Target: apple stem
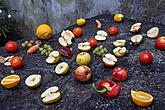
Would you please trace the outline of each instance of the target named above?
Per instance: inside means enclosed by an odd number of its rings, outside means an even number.
[[[92,85],[96,92],[101,93],[107,93],[108,91],[108,89],[104,88],[101,90],[96,89],[96,85],[93,83]]]

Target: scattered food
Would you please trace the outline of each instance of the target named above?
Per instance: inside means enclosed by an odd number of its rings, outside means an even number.
[[[88,51],[92,48],[91,47],[89,42],[85,42],[83,43],[79,43],[78,45],[78,49],[82,51]]]
[[[15,56],[11,59],[10,63],[11,61],[11,67],[15,69],[19,69],[23,67],[23,62],[22,57],[16,56]]]
[[[6,77],[2,79],[1,84],[4,88],[10,89],[14,88],[18,86],[20,82],[20,77],[17,75],[8,75],[10,76],[6,76]]]
[[[165,36],[162,36],[158,38],[155,42],[155,44],[156,48],[160,50],[165,51]]]
[[[158,27],[154,27],[150,29],[147,31],[147,36],[150,38],[158,38],[159,34],[159,28]]]
[[[69,57],[71,58],[73,55],[73,51],[71,49],[67,48],[60,48],[57,50],[61,53],[60,54],[64,56]]]
[[[39,39],[46,40],[51,38],[52,34],[52,29],[49,25],[45,24],[41,24],[40,27],[39,25],[36,31],[36,35]]]
[[[136,35],[135,35],[131,37],[131,42],[135,44],[136,45],[140,44],[142,42],[143,36],[140,34]]]
[[[119,66],[120,67],[115,67],[113,71],[112,72],[112,76],[115,80],[119,81],[123,81],[127,80],[128,74],[128,72],[125,67]]]
[[[120,14],[115,14],[114,19],[115,22],[122,22],[124,19],[124,15]]]
[[[41,83],[41,75],[37,74],[33,74],[33,75],[28,76],[25,81],[25,84],[29,87],[33,88],[38,87]]]
[[[109,35],[113,36],[118,34],[118,27],[116,26],[112,26],[108,28],[108,31]]]
[[[90,80],[92,76],[92,74],[91,70],[88,66],[84,65],[79,66],[75,71],[75,75],[74,73],[76,79],[81,82],[86,82]]]
[[[49,56],[46,60],[46,62],[50,64],[54,64],[58,62],[60,59],[60,53],[57,51],[52,51],[49,55]]]
[[[97,32],[97,36],[96,34],[95,39],[99,41],[103,41],[107,39],[105,38],[109,35],[105,32],[106,31],[100,30]]]
[[[91,38],[87,41],[89,42],[91,47],[96,47],[97,45],[97,40],[95,38]]]
[[[117,59],[113,54],[109,53],[105,54],[105,55],[102,59],[103,64],[108,67],[112,67],[116,64],[117,60]]]
[[[7,42],[5,46],[6,52],[10,53],[15,52],[18,50],[18,46],[17,42],[13,41],[8,41],[10,42]]]
[[[121,57],[125,56],[128,52],[129,51],[125,48],[127,47],[118,47],[113,50],[113,54],[117,57]]]
[[[82,26],[86,24],[86,20],[82,18],[79,18],[79,20],[78,18],[76,22],[78,26]]]
[[[35,45],[39,45],[39,46],[43,43],[39,40],[35,40],[37,41],[31,40],[29,41],[23,41],[25,42],[21,44],[22,48],[29,48]]]
[[[135,33],[140,33],[142,27],[142,23],[136,23],[132,25],[130,31],[130,32]]]
[[[131,90],[131,94],[132,100],[136,105],[143,107],[149,106],[153,101],[153,96],[145,92],[141,91],[135,91]]]
[[[59,88],[57,86],[53,86],[53,87],[48,88],[46,91],[41,94],[42,101],[46,104],[51,103],[57,102],[59,99],[60,101],[61,95]]]
[[[103,28],[102,27],[102,25],[101,22],[99,20],[94,21],[96,22],[98,30],[99,29]]]
[[[76,61],[78,65],[89,65],[91,61],[91,57],[89,53],[85,52],[82,52],[78,54],[76,58]]]
[[[153,56],[152,53],[148,52],[141,52],[139,56],[139,60],[141,64],[146,65],[151,64],[153,60]]]
[[[82,37],[83,33],[83,29],[79,27],[75,27],[73,30],[73,33],[76,38],[78,38]]]
[[[117,96],[119,94],[120,90],[120,85],[112,81],[109,81],[103,80],[99,82],[98,87],[97,89],[94,83],[93,85],[93,89],[94,87],[95,91],[99,93],[103,96],[107,98],[113,98]]]
[[[99,56],[103,56],[102,57],[107,53],[108,53],[108,52],[107,48],[103,47],[103,45],[99,45],[101,46],[96,47],[93,52],[95,54]]]
[[[126,40],[125,40],[119,39],[121,40],[117,40],[113,42],[113,45],[116,47],[121,47],[125,46],[126,42]]]
[[[72,39],[75,37],[73,33],[69,30],[66,30],[62,32],[61,35],[61,36],[58,40],[58,41],[62,47],[63,46],[66,47],[71,45],[72,43]]]
[[[58,64],[55,69],[56,74],[63,75],[61,74],[65,74],[69,71],[69,67],[68,63],[64,62],[62,62]]]

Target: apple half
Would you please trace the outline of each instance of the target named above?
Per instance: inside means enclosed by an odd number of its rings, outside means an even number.
[[[46,60],[47,63],[49,64],[53,64],[57,63],[60,59],[60,53],[57,51],[52,51],[49,55],[49,56]]]
[[[115,56],[120,57],[122,57],[127,54],[125,53],[128,53],[128,49],[127,51],[126,47],[118,47],[114,49],[113,52]]]
[[[92,48],[91,47],[89,42],[85,42],[83,43],[79,43],[78,45],[78,49],[82,51],[88,51]]]
[[[117,40],[113,42],[113,45],[116,47],[121,47],[125,46],[126,42],[126,40],[125,40],[119,39],[121,40]]]
[[[59,99],[60,101],[61,95],[59,88],[57,86],[53,86],[53,87],[48,88],[46,91],[41,94],[42,101],[46,104],[51,103],[57,102]]]
[[[105,55],[102,59],[103,64],[108,67],[112,67],[116,64],[117,60],[117,59],[113,54],[109,53],[105,54]]]
[[[159,28],[158,27],[154,27],[150,29],[147,31],[147,36],[150,38],[157,38],[159,35]]]
[[[142,42],[143,36],[140,34],[136,35],[135,35],[131,37],[131,42],[135,44],[136,45],[140,44]]]
[[[140,33],[140,31],[142,27],[142,23],[136,23],[132,25],[130,31],[130,32],[135,33]]]
[[[41,75],[37,74],[33,74],[33,75],[28,76],[25,81],[25,84],[29,87],[33,88],[38,87],[41,83]]]
[[[69,30],[66,30],[61,33],[61,37],[59,37],[58,41],[60,44],[61,45],[65,47],[70,46],[72,43],[72,39],[75,37],[73,33]]]
[[[107,32],[103,31],[104,30],[100,30],[97,32],[97,36],[96,34],[95,39],[99,41],[103,41],[106,40],[107,35],[108,36]]]
[[[69,71],[69,67],[68,63],[64,62],[62,62],[58,64],[55,69],[56,74],[63,75],[61,74],[65,74]]]

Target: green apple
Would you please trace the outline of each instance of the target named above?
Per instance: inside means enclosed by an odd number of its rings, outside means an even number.
[[[115,56],[120,57],[122,57],[127,54],[125,53],[128,53],[128,49],[127,51],[126,47],[118,47],[114,49],[113,52]]]
[[[53,87],[48,88],[46,91],[41,94],[42,101],[46,104],[56,102],[59,100],[60,100],[61,96],[61,94],[59,88],[57,86],[53,86]]]
[[[91,57],[89,53],[85,52],[82,52],[78,54],[76,58],[76,61],[78,65],[89,65],[91,61]]]
[[[34,88],[39,86],[41,82],[41,75],[35,74],[28,76],[25,81],[25,84],[29,87]]]
[[[55,70],[55,72],[58,74],[65,74],[69,71],[69,67],[68,63],[64,62],[59,63],[56,67]]]
[[[60,53],[57,51],[52,51],[49,55],[49,56],[46,60],[46,62],[50,64],[54,64],[58,62],[60,59]]]

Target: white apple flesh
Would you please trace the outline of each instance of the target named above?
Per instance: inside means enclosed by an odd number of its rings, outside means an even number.
[[[83,43],[79,43],[78,45],[78,49],[82,51],[88,51],[92,48],[91,47],[89,42],[85,42]]]
[[[114,55],[118,57],[122,57],[128,52],[126,48],[127,47],[118,47],[113,50]]]
[[[25,84],[29,87],[34,88],[39,86],[41,82],[41,75],[35,74],[28,76],[25,81]]]
[[[113,42],[113,45],[116,47],[121,47],[125,46],[126,42],[126,40],[124,40],[120,39],[122,40],[117,40]]]
[[[157,38],[159,35],[159,28],[158,27],[154,27],[150,29],[147,31],[147,36],[150,38]]]
[[[60,101],[61,95],[59,88],[57,86],[53,86],[53,87],[48,88],[46,91],[41,94],[42,101],[46,104],[51,103],[57,102],[59,99]]]
[[[62,62],[58,64],[55,69],[56,74],[61,74],[59,75],[64,74],[65,74],[69,71],[69,67],[68,63],[64,62]]]
[[[109,53],[105,54],[105,55],[102,59],[103,64],[108,67],[112,67],[116,64],[117,60],[117,58],[112,54]]]
[[[60,59],[60,53],[57,51],[52,51],[49,55],[49,56],[46,60],[46,62],[50,64],[54,64],[58,62]]]
[[[141,43],[142,42],[143,36],[140,34],[136,35],[135,35],[131,37],[131,41],[136,45]]]
[[[135,33],[139,33],[141,29],[142,25],[142,23],[136,23],[132,25],[130,31],[130,32]]]
[[[99,41],[103,41],[107,39],[105,38],[109,35],[105,32],[106,31],[100,30],[97,32],[97,36],[96,34],[95,39]]]

